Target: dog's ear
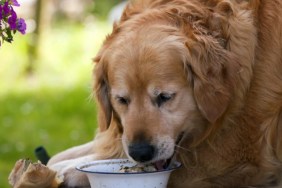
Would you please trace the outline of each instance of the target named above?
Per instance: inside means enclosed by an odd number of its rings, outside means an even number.
[[[189,47],[190,55],[191,55],[187,63],[189,68],[188,74],[192,74],[192,76],[189,76],[192,83],[194,94],[195,99],[199,109],[201,112],[209,122],[213,123],[222,116],[227,109],[229,104],[232,99],[236,85],[236,80],[238,79],[240,66],[238,62],[231,52],[224,49],[220,44],[216,43],[209,43],[209,41],[201,42],[195,45]]]
[[[107,130],[111,122],[112,116],[112,108],[109,97],[109,88],[107,79],[105,63],[101,62],[101,58],[99,55],[93,60],[97,62],[94,68],[94,91],[96,96],[96,100],[98,104],[98,126],[101,132]]]
[[[106,37],[105,42],[104,40],[103,44],[95,58],[93,60],[95,64],[96,62],[94,69],[94,92],[96,96],[96,100],[98,104],[98,126],[100,130],[100,131],[104,131],[108,129],[111,123],[113,116],[113,109],[110,100],[109,92],[110,88],[109,89],[107,74],[106,75],[107,69],[107,62],[104,57],[106,53],[107,50],[111,44],[114,38],[120,31],[120,30],[117,24],[114,24],[112,33]]]

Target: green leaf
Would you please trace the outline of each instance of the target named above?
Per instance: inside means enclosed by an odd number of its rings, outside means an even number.
[[[10,43],[13,41],[13,37],[11,32],[12,31],[8,29],[6,30],[7,38],[6,36],[6,41]]]

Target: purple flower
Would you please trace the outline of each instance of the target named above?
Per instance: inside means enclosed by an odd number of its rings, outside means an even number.
[[[20,18],[19,20],[18,18],[17,26],[17,30],[23,34],[25,34],[26,28],[26,24],[24,19]]]
[[[0,24],[1,26],[1,21],[3,17],[2,14],[2,5],[0,5]]]
[[[10,8],[8,2],[5,2],[3,6],[3,8],[4,16],[9,14],[10,12]]]
[[[13,9],[11,9],[11,14],[9,18],[8,19],[8,23],[10,27],[11,30],[16,30],[17,28],[17,15]]]
[[[25,34],[26,33],[26,29],[27,27],[24,19],[18,17],[16,13],[13,8],[15,6],[20,6],[20,3],[19,5],[18,0],[0,0],[0,48],[4,41],[9,42],[11,43],[13,40],[13,36],[18,30],[21,34]]]
[[[10,0],[10,4],[14,6],[20,6],[20,4],[16,1],[18,0]]]

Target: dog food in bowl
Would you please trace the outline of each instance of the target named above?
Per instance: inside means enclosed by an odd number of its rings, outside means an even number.
[[[152,165],[141,166],[127,159],[112,159],[108,160],[102,160],[86,163],[79,165],[76,169],[87,174],[91,187],[92,188],[146,188],[166,188],[168,181],[170,175],[172,171],[180,167],[182,165],[178,162],[174,162],[171,168],[168,169],[158,170]]]
[[[142,172],[152,172],[157,171],[157,170],[154,165],[150,164],[146,165],[136,165],[131,167],[127,166],[121,166],[120,170],[117,172],[126,173]]]

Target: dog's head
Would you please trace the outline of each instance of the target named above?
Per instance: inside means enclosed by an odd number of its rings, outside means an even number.
[[[138,162],[154,162],[168,159],[173,155],[176,143],[183,134],[191,139],[191,143],[196,135],[200,135],[218,120],[222,118],[228,109],[234,93],[236,78],[239,66],[232,54],[214,37],[200,33],[196,33],[190,24],[178,25],[163,24],[161,20],[157,23],[142,23],[143,27],[138,27],[136,21],[119,26],[108,38],[95,60],[97,63],[94,70],[95,80],[95,90],[99,107],[99,123],[100,131],[106,130],[113,121],[120,129],[122,136],[122,142],[126,155]]]

